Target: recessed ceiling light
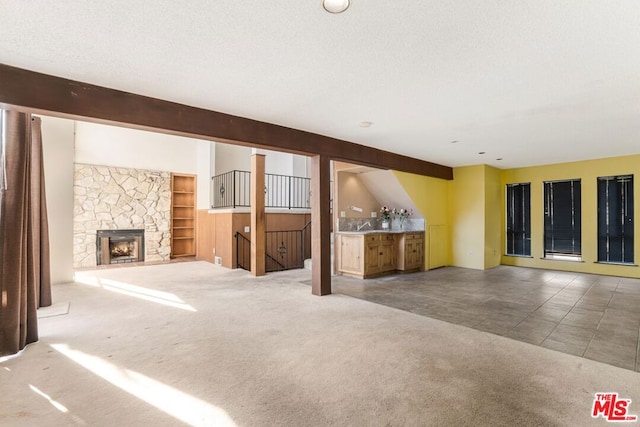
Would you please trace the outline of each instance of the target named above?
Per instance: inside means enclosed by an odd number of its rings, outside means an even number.
[[[455,144],[459,142],[458,140],[454,140],[449,143],[454,144]]]
[[[326,11],[330,13],[336,14],[344,12],[350,5],[350,0],[323,0],[323,6]]]
[[[503,160],[503,158],[498,158],[495,160],[499,161]]]
[[[364,121],[360,123],[359,126],[365,128],[372,127],[370,126],[374,123],[368,121]]]
[[[487,152],[482,151],[477,153],[480,155],[482,155],[486,153]]]

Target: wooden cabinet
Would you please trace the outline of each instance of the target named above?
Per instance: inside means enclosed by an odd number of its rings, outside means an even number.
[[[376,238],[376,240],[372,241],[368,239],[366,245],[365,268],[365,275],[371,275],[379,273],[381,271],[380,260],[379,243]],[[366,236],[372,238],[375,236]]]
[[[424,260],[424,232],[395,233],[381,232],[380,233],[346,234],[338,234],[340,247],[338,271],[344,274],[361,278],[374,277],[398,271],[418,271],[423,268]]]
[[[345,273],[359,276],[364,274],[363,242],[363,236],[357,235],[340,235],[340,255],[339,259],[340,263],[339,270]]]
[[[421,270],[424,265],[424,233],[420,232],[421,233],[404,233],[399,240],[399,245],[397,269],[401,271],[416,270]]]
[[[369,277],[395,269],[395,260],[396,256],[395,243],[395,235],[391,234],[368,234],[365,236],[366,246],[365,255],[364,274]]]
[[[379,252],[379,266],[381,272],[386,272],[395,270],[396,264],[397,249],[396,248],[396,235],[380,235]]]
[[[365,236],[366,244],[366,250],[364,274],[365,277],[370,277],[395,270],[396,258],[395,234],[369,234]]]
[[[375,233],[373,234],[363,234],[357,235],[339,234],[340,242],[340,261],[338,269],[341,273],[362,278],[378,276],[396,270],[396,257],[397,247],[395,234],[389,233]]]
[[[172,196],[171,215],[171,257],[195,256],[196,252],[196,223],[196,176],[183,174],[171,174],[171,192]]]

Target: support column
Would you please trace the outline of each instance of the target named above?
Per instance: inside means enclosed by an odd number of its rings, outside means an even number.
[[[266,241],[265,228],[265,154],[251,154],[251,256],[251,272],[253,276],[261,276],[265,275],[265,239]]]
[[[331,294],[331,246],[330,241],[331,237],[330,192],[330,161],[329,157],[317,155],[312,157],[312,171],[311,194],[312,218],[312,293],[319,296]]]

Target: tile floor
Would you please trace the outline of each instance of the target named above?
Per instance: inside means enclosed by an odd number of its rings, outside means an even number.
[[[451,267],[413,274],[388,276],[375,279],[362,280],[341,276],[334,276],[333,285],[334,292],[503,336],[639,372],[640,298],[640,279],[636,279],[504,266],[482,271]]]

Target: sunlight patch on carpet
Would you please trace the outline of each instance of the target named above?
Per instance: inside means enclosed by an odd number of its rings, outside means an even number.
[[[193,312],[197,311],[194,307],[186,303],[174,294],[167,292],[160,291],[110,279],[106,279],[83,273],[76,273],[75,281],[81,284],[104,289],[113,292],[160,304]]]
[[[216,406],[192,396],[168,385],[131,370],[119,367],[97,356],[91,355],[78,350],[72,349],[66,344],[52,344],[51,347],[78,364],[117,387],[181,421],[192,426],[199,426],[212,425],[226,427],[235,427],[236,425],[226,411]]]

